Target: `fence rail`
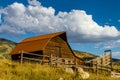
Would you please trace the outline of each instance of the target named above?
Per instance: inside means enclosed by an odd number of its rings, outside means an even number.
[[[42,60],[34,58],[23,57],[23,59],[32,60],[40,62],[49,62],[49,60]]]
[[[112,72],[111,75],[111,77],[115,77],[120,78],[120,73]]]
[[[106,50],[104,55],[100,56],[88,61],[85,61],[85,65],[89,68],[90,66],[90,70],[92,67],[93,71],[97,72],[95,73],[98,74],[100,70],[101,71],[106,71],[110,73],[111,73],[112,69],[113,71],[112,64],[112,54],[111,50]]]
[[[52,54],[48,56],[49,55],[43,55],[31,53],[26,52],[22,51],[20,52],[21,54],[21,56],[20,60],[21,64],[22,64],[24,60],[36,61],[44,64],[45,63],[49,63],[47,64],[54,65],[63,64],[63,65],[68,67],[72,66],[76,66],[83,67],[83,68],[89,70],[87,69],[91,70],[97,74],[101,71],[107,71],[111,76],[115,76],[120,77],[120,73],[117,73],[119,71],[120,72],[120,70],[116,69],[114,69],[112,68],[111,53],[109,54],[105,54],[92,60],[84,62],[88,64],[90,64],[88,63],[92,64],[92,66],[88,66],[82,65],[84,66],[78,65],[76,65],[74,61],[74,59],[66,58],[61,58],[53,56],[52,55]],[[24,54],[36,56],[37,58],[34,57],[34,58],[24,56]],[[114,70],[114,74],[113,72]],[[42,58],[39,58],[40,57]]]
[[[45,57],[49,57],[51,56],[45,55],[35,54],[33,53],[23,52],[23,54],[36,55],[34,56]]]
[[[51,65],[56,65],[60,64],[67,65],[75,65],[75,63],[73,59],[67,58],[61,58],[52,56],[52,53],[50,56],[46,55],[42,55],[33,53],[30,53],[22,51],[20,52],[21,56],[20,60],[21,64],[25,61],[23,60],[27,60],[40,62],[44,64],[45,63],[47,63]],[[24,54],[36,56],[37,57],[31,57],[33,58],[25,56]],[[39,58],[40,57],[42,58]],[[47,58],[47,59],[46,60],[46,58]]]
[[[24,60],[37,61],[37,62],[46,63],[44,62],[50,63],[51,59],[50,61],[51,56],[43,55],[32,53],[30,53],[22,51],[19,53],[21,53],[21,57],[20,60],[21,64],[22,64]],[[38,57],[42,57],[42,59],[33,57],[31,58],[32,57],[27,57],[23,55],[25,54],[30,55]],[[48,58],[48,60],[43,59],[45,58]]]

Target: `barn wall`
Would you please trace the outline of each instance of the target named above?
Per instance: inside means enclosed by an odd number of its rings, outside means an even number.
[[[53,56],[67,58],[73,58],[74,57],[71,51],[66,42],[67,41],[65,41],[61,38],[58,36],[50,40],[45,48],[44,53],[45,55],[49,55],[52,54]]]

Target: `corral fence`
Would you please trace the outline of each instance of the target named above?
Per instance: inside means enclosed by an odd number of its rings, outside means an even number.
[[[68,58],[64,58],[52,56],[52,54],[48,55],[50,56],[46,55],[43,55],[31,53],[26,52],[22,51],[20,51],[20,55],[21,53],[20,57],[20,61],[21,65],[24,61],[30,61],[37,62],[41,64],[46,64],[54,66],[67,65],[65,66],[75,65],[75,60],[73,59]],[[24,55],[37,56],[35,57],[29,57]]]
[[[93,70],[91,71],[97,74],[100,73],[106,73],[108,75],[115,76],[115,74],[118,78],[120,75],[120,70],[116,69],[113,69],[112,62],[112,51],[110,50],[105,50],[104,52],[106,53],[104,54],[101,56],[100,56],[88,61],[85,61],[85,63],[83,67],[85,70]]]
[[[111,50],[106,50],[104,55],[100,56],[88,61],[85,61],[85,68],[89,68],[88,69],[90,68],[94,71],[92,72],[96,72],[97,75],[99,71],[103,72],[101,71],[106,71],[110,73],[111,73],[112,69],[112,54]],[[108,54],[108,52],[109,52],[109,53]]]

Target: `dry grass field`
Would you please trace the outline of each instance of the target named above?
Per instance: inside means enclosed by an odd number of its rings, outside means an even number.
[[[11,62],[7,60],[0,60],[0,80],[59,80],[59,78],[63,78],[63,80],[83,80],[80,76],[76,76],[76,73],[71,73],[73,74],[67,73],[65,72],[63,68],[59,68],[51,67],[47,65],[43,65],[32,63],[27,63],[21,64],[17,62]],[[97,74],[91,73],[89,71],[90,77],[91,78],[85,80],[89,80],[120,80],[120,79],[116,78],[112,78],[109,76],[104,75],[100,74],[96,75]]]

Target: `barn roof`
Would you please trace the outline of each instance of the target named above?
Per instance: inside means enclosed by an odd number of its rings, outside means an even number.
[[[45,39],[49,39],[57,36],[63,34],[65,34],[65,38],[66,36],[66,32],[55,32],[57,33],[48,34],[40,36],[33,37],[24,39],[22,42],[22,43],[25,42],[33,41]]]
[[[33,51],[43,50],[46,45],[50,39],[51,39],[57,36],[61,36],[63,39],[67,41],[66,34],[66,32],[58,32],[56,33],[48,34],[40,36],[33,37],[29,38],[27,38],[22,41],[15,47],[11,53],[12,54],[19,54],[19,51],[24,50],[22,51],[29,52],[35,52]]]

